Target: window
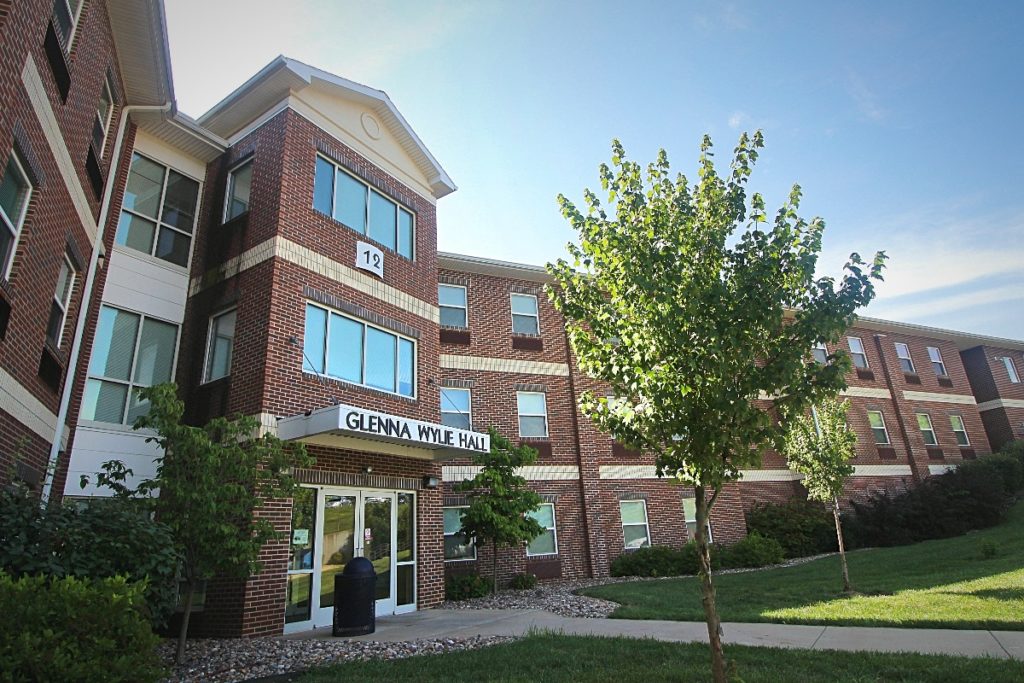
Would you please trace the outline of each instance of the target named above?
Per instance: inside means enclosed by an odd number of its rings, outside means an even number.
[[[415,397],[415,343],[409,339],[315,305],[307,303],[306,314],[303,367],[305,371],[321,374],[384,391],[411,397]]]
[[[812,354],[815,361],[820,364],[826,364],[828,359],[828,351],[825,342],[816,342],[812,347]]]
[[[889,438],[882,413],[879,411],[873,411],[869,410],[867,413],[869,424],[874,436],[876,445],[889,445]]]
[[[519,427],[520,437],[548,437],[548,430],[545,392],[531,392],[519,391],[517,395],[517,404]]]
[[[440,284],[438,288],[438,294],[440,310],[440,322],[442,326],[462,328],[467,328],[467,288],[463,286]]]
[[[224,220],[226,222],[248,211],[249,207],[252,173],[253,168],[251,159],[234,168],[229,174],[226,192],[226,198]]]
[[[237,310],[231,310],[211,317],[208,334],[208,340],[206,362],[203,382],[209,382],[230,375],[233,344],[237,315]]]
[[[934,370],[937,376],[946,378],[947,374],[946,368],[943,362],[939,349],[935,347],[927,347],[928,354]]]
[[[865,350],[861,338],[857,337],[847,337],[854,366],[859,369],[867,369],[869,366]]]
[[[148,402],[139,398],[138,389],[172,380],[177,340],[178,326],[155,319],[104,305],[100,311],[82,407],[82,419],[103,422],[133,424],[136,418],[146,414],[149,408]]]
[[[59,274],[53,300],[51,304],[51,310],[47,326],[47,336],[55,346],[60,347],[76,275],[75,270],[69,258],[65,255]]]
[[[55,0],[53,11],[54,26],[64,48],[65,52],[70,52],[71,47],[82,8],[83,0]]]
[[[694,498],[683,498],[684,517],[687,529],[688,540],[696,540],[697,525],[696,502]],[[707,526],[707,535],[709,544],[713,541],[710,519]]]
[[[317,156],[315,172],[313,205],[316,210],[332,217],[358,233],[366,235],[391,250],[409,259],[414,257],[414,221],[412,212],[373,189],[324,157]]]
[[[899,363],[904,373],[911,374],[915,374],[916,372],[909,350],[908,344],[896,342],[895,347]]]
[[[962,416],[958,415],[950,415],[950,423],[958,445],[963,447],[970,446],[970,443]]]
[[[1007,372],[1010,383],[1020,383],[1020,378],[1012,358],[1010,357],[1002,357],[1002,361]]]
[[[469,389],[442,387],[440,391],[440,402],[441,424],[459,429],[471,429],[471,394]]]
[[[619,503],[625,550],[651,546],[650,540],[646,504],[644,500],[619,501]]]
[[[180,266],[187,266],[196,216],[199,187],[198,182],[147,158],[135,152],[132,159],[122,206],[122,212],[117,230],[116,243]]]
[[[462,531],[462,512],[466,507],[444,507],[443,511],[444,525],[444,561],[476,560],[476,551],[474,539],[467,537]]]
[[[917,413],[916,416],[919,428],[920,428],[926,446],[937,446],[937,441],[935,433],[933,429],[932,423],[929,415],[925,413]]]
[[[108,76],[104,80],[97,106],[96,117],[94,122],[92,142],[96,153],[101,159],[104,155],[106,141],[109,133],[113,112],[113,103],[112,88]]]
[[[0,236],[0,274],[4,279],[8,276],[15,249],[26,215],[32,188],[22,164],[15,153],[10,154],[0,184]]]
[[[527,547],[527,556],[553,555],[558,553],[554,506],[552,503],[543,503],[535,510],[529,513],[530,517],[537,521],[544,529],[542,533],[531,541]]]
[[[539,322],[537,297],[532,295],[512,293],[511,298],[511,305],[513,328],[513,333],[520,334],[539,335]]]

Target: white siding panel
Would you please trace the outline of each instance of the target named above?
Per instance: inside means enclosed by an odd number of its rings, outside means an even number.
[[[149,478],[155,475],[155,459],[161,452],[156,443],[147,443],[145,434],[115,429],[108,429],[79,425],[75,437],[64,494],[70,496],[108,496],[112,494],[108,489],[95,487],[96,473],[100,471],[102,464],[110,460],[121,460],[129,468],[133,470],[133,477],[129,479],[128,485],[133,485],[142,479]],[[80,487],[80,477],[83,473],[90,476],[90,484],[84,489]]]
[[[185,270],[162,265],[152,258],[128,249],[114,248],[109,261],[109,271],[103,297],[104,303],[153,316],[171,322],[180,323],[183,319],[188,290],[188,275]]]

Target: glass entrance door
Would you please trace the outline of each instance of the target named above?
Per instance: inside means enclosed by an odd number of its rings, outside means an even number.
[[[415,494],[411,492],[322,488],[302,488],[293,500],[293,513],[285,622],[285,632],[291,632],[333,624],[334,580],[353,557],[365,557],[373,563],[377,575],[376,592],[376,614],[380,616],[414,610],[416,602]]]

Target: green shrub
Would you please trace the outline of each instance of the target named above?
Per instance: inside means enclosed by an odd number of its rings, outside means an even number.
[[[983,469],[995,472],[1002,480],[1006,494],[1011,496],[1024,486],[1024,466],[1020,460],[1012,454],[1004,453],[996,453],[977,460],[965,461],[958,467],[963,470]]]
[[[526,590],[534,588],[536,585],[538,580],[535,574],[528,573],[518,573],[513,576],[509,583],[509,587],[516,590]]]
[[[1002,447],[999,452],[1001,454],[1010,456],[1016,458],[1024,467],[1024,440],[1017,439],[1006,443]]]
[[[119,499],[94,499],[86,505],[56,505],[43,509],[36,497],[23,489],[10,488],[0,492],[0,569],[16,577],[37,574],[52,577],[70,576],[97,579],[122,575],[135,582],[147,579],[144,612],[154,626],[162,626],[175,608],[177,596],[176,577],[179,563],[168,528],[156,521],[136,502]]]
[[[755,532],[748,534],[744,539],[720,549],[721,565],[725,568],[756,568],[781,563],[784,558],[784,551],[780,543],[774,539],[766,537]]]
[[[0,573],[0,670],[7,681],[73,681],[85,683],[95,681],[157,681],[165,674],[155,651],[159,638],[152,633],[150,625],[139,609],[144,605],[144,584],[133,584],[120,577],[91,581],[69,577],[52,579],[42,576],[31,576],[15,579],[5,573]]]
[[[802,499],[793,499],[782,504],[760,503],[746,513],[746,522],[748,531],[777,541],[782,547],[787,557],[801,557],[836,551],[837,541],[833,515],[826,507],[819,503]]]
[[[682,552],[677,549],[666,546],[649,546],[623,552],[610,564],[610,572],[612,576],[638,576],[645,577],[676,576],[683,573]]]
[[[446,577],[445,585],[446,599],[453,601],[458,601],[487,596],[491,593],[491,581],[477,574],[463,574]]]

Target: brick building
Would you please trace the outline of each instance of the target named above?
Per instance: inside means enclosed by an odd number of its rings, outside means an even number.
[[[656,478],[652,457],[627,450],[596,430],[575,408],[579,391],[597,387],[579,371],[568,348],[562,321],[542,291],[548,279],[542,267],[437,252],[436,202],[457,188],[386,94],[281,56],[195,121],[176,111],[160,0],[0,0],[0,154],[5,165],[0,187],[0,470],[2,481],[19,478],[51,497],[105,495],[78,482],[115,456],[143,477],[153,471],[154,449],[129,425],[146,409],[135,390],[167,380],[179,383],[191,422],[236,412],[258,416],[266,429],[308,445],[317,465],[299,473],[304,492],[291,501],[272,501],[262,510],[285,534],[263,550],[263,572],[244,581],[213,581],[193,622],[196,632],[225,635],[276,634],[330,624],[332,578],[355,554],[369,557],[378,569],[378,614],[430,607],[442,600],[444,575],[472,571],[491,558],[459,532],[459,509],[466,501],[452,487],[474,472],[469,455],[488,448],[487,425],[539,450],[538,462],[523,473],[545,501],[535,514],[546,531],[527,548],[501,553],[502,575],[528,570],[543,578],[601,576],[620,553],[649,544],[681,546],[694,532],[693,491]],[[1024,433],[1023,343],[862,317],[841,344],[855,359],[847,393],[860,443],[848,497],[904,487]],[[778,454],[765,453],[763,466],[727,487],[716,506],[711,529],[714,541],[733,542],[746,534],[742,512],[756,502],[803,495],[798,480]]]

